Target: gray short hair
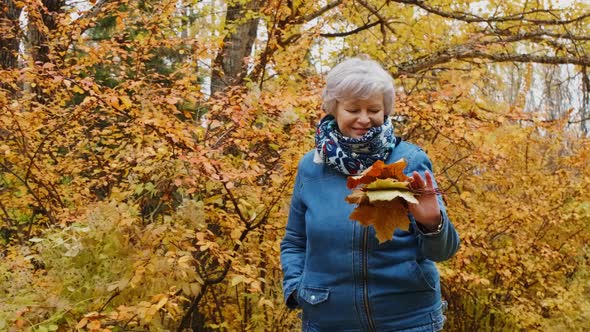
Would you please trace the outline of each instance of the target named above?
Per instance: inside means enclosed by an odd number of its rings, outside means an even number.
[[[353,57],[345,60],[334,67],[328,74],[326,80],[326,85],[322,95],[323,103],[322,107],[328,114],[334,114],[338,101],[353,98],[366,99],[375,93],[383,93],[384,112],[387,116],[392,112],[393,108],[395,94],[394,91],[394,82],[392,76],[377,62],[367,57]]]

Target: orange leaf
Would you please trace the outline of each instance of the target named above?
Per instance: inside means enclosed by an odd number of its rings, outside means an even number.
[[[98,330],[101,326],[101,322],[98,320],[92,320],[87,324],[87,328],[91,330]]]
[[[393,239],[393,234],[396,228],[407,230],[409,229],[409,221],[406,209],[402,203],[402,199],[395,199],[395,200],[374,205],[363,204],[356,207],[350,215],[350,219],[359,221],[364,226],[372,225],[376,232],[376,236],[380,243]]]
[[[369,200],[367,194],[363,191],[359,190],[355,190],[349,195],[344,199],[349,203],[354,204],[364,204],[369,203]]]
[[[407,162],[403,158],[393,163],[386,165],[383,161],[379,160],[374,163],[373,165],[357,176],[349,176],[347,179],[347,186],[350,190],[361,184],[368,184],[372,182],[376,179],[395,179],[402,182],[409,181],[409,178],[403,172],[407,164]]]
[[[77,329],[81,329],[87,325],[89,320],[85,317],[86,318],[81,318],[83,319],[79,321],[75,328]]]
[[[372,182],[377,178],[364,175],[359,175],[361,176],[349,176],[347,179],[347,187],[350,189],[356,188],[358,185],[363,184],[367,184]]]
[[[22,319],[17,319],[15,322],[16,327],[19,329],[23,329],[25,327],[25,323],[27,323]]]

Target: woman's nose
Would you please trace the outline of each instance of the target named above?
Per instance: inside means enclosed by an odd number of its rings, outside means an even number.
[[[363,111],[360,112],[358,121],[362,123],[368,123],[370,122],[370,118],[368,114],[368,112],[363,110]]]

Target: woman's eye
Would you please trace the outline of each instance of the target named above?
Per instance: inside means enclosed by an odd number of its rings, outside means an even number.
[[[347,109],[346,111],[350,113],[356,113],[360,111],[357,109]]]
[[[375,114],[380,112],[382,110],[378,109],[370,109],[369,112]]]

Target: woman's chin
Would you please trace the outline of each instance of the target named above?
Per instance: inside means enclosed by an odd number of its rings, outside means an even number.
[[[351,133],[350,137],[358,139],[359,138],[363,137],[368,131],[369,130],[353,130]]]

